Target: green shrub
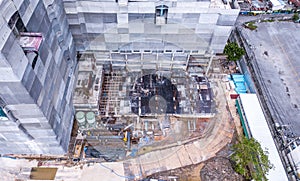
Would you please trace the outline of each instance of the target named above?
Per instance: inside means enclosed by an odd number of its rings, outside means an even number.
[[[292,18],[293,21],[295,21],[299,20],[299,14],[298,13],[294,13],[294,14]]]
[[[255,30],[257,27],[254,22],[249,22],[244,25],[251,30]]]

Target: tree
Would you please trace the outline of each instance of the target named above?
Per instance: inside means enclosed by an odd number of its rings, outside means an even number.
[[[298,13],[294,13],[292,18],[294,22],[298,20],[299,20],[299,14]]]
[[[229,42],[231,43],[227,43],[224,49],[224,54],[228,56],[228,60],[231,61],[236,61],[240,59],[245,53],[244,49],[239,47],[237,43],[233,42]]]
[[[231,159],[235,164],[234,168],[236,172],[242,175],[247,179],[251,180],[251,179],[259,181],[262,180],[267,180],[266,176],[264,176],[268,173],[269,169],[272,169],[273,167],[268,158],[268,152],[263,150],[261,147],[260,143],[253,138],[249,139],[245,137],[243,137],[237,144],[233,145],[233,149],[234,153],[231,155]]]

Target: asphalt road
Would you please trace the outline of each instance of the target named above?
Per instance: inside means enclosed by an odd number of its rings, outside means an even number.
[[[286,134],[291,134],[296,136],[300,136],[300,59],[299,57],[300,53],[300,23],[286,22],[263,22],[255,24],[258,26],[257,30],[252,31],[243,27],[242,32],[255,55],[255,59],[258,73],[257,75],[261,81],[263,91],[267,99],[269,108],[270,108],[273,119],[277,122],[288,127],[291,132]]]

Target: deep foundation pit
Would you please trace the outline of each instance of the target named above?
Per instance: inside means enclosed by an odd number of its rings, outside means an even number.
[[[86,142],[83,155],[85,157],[102,159],[106,161],[114,161],[121,160],[139,155],[147,152],[165,147],[171,147],[179,142],[184,142],[190,139],[199,138],[204,135],[210,127],[210,123],[215,111],[213,95],[210,83],[206,77],[190,76],[183,70],[174,70],[170,72],[166,72],[154,70],[143,70],[140,72],[129,72],[124,69],[113,69],[104,67],[99,90],[99,109],[93,125],[87,124],[80,127],[80,132],[85,136]]]

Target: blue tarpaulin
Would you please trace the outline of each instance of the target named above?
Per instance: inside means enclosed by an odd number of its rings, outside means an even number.
[[[0,106],[0,117],[6,117],[6,115]]]
[[[247,87],[246,87],[244,75],[238,74],[231,74],[229,78],[231,80],[233,80],[235,87],[235,91],[239,94],[243,93],[247,93]]]

